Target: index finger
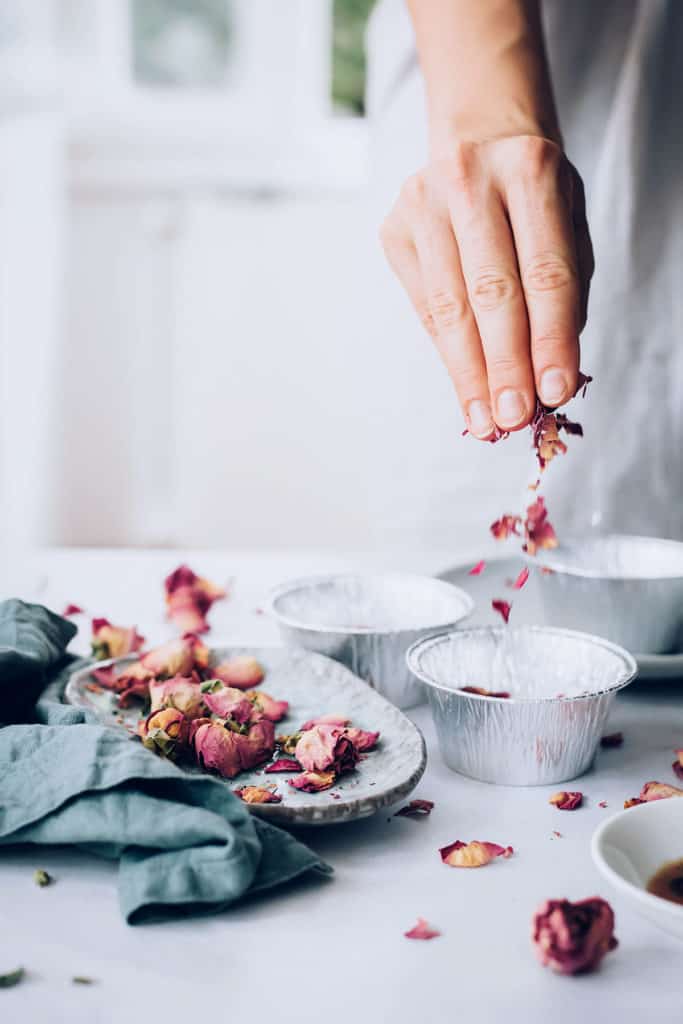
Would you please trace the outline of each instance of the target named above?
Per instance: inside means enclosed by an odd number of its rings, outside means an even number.
[[[545,405],[555,407],[570,399],[576,391],[579,366],[580,294],[575,240],[568,197],[562,185],[559,168],[551,168],[550,173],[517,179],[506,187],[508,213],[513,233],[527,309],[530,329],[531,354],[537,393]]]

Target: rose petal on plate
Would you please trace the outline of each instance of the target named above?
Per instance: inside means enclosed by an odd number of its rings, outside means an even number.
[[[255,657],[247,655],[240,655],[223,662],[211,669],[212,675],[222,680],[226,685],[244,690],[253,688],[263,681],[265,677],[265,670]]]
[[[439,931],[430,927],[425,919],[418,918],[416,925],[404,934],[405,938],[420,940],[429,940],[442,935]]]
[[[250,702],[251,708],[251,720],[256,722],[260,718],[266,718],[273,722],[278,722],[287,715],[289,708],[289,703],[285,700],[277,700],[273,698],[268,694],[262,691],[253,690],[248,694],[246,699]]]
[[[603,736],[600,741],[600,746],[605,749],[616,748],[622,746],[623,742],[623,733],[621,731],[609,734]]]
[[[532,920],[532,941],[536,955],[542,965],[548,966],[556,972],[569,975],[593,971],[608,952],[616,948],[618,943],[614,935],[614,915],[609,903],[603,899],[595,897],[574,903],[566,899],[545,901],[536,911]]]
[[[343,735],[349,739],[359,753],[363,753],[372,750],[378,742],[380,735],[380,731],[371,731],[365,730],[355,727],[347,727],[343,729]]]
[[[336,780],[336,776],[334,771],[324,771],[320,772],[306,771],[294,778],[285,780],[291,787],[301,791],[310,792],[319,792],[330,788]]]
[[[250,804],[280,803],[283,798],[273,790],[267,787],[251,786],[243,786],[232,791],[244,802]]]
[[[173,707],[179,709],[187,718],[197,718],[207,713],[200,683],[191,677],[177,676],[164,680],[150,679],[149,684],[149,693],[152,712],[165,707]]]
[[[64,609],[61,613],[62,617],[68,617],[80,614],[84,614],[84,610],[79,606],[73,603],[68,603]]]
[[[502,599],[493,599],[491,602],[491,606],[493,610],[500,614],[506,624],[508,623],[512,606],[510,602]]]
[[[301,764],[305,771],[322,771],[331,770],[337,775],[353,769],[358,762],[358,752],[351,741],[343,735],[343,731],[337,726],[322,724],[302,733],[294,752],[295,757]]]
[[[117,658],[138,651],[144,643],[145,638],[137,632],[136,627],[126,627],[114,626],[105,618],[93,618],[91,643],[93,656],[98,660],[104,660],[110,658]]]
[[[304,732],[318,725],[333,725],[342,728],[350,725],[350,719],[347,717],[338,713],[328,713],[309,720],[300,727],[300,732]]]
[[[209,651],[196,634],[192,633],[187,633],[147,652],[140,660],[142,667],[157,677],[168,678],[176,676],[190,676],[193,671],[200,671],[206,668],[209,658]]]
[[[491,691],[485,688],[470,686],[460,687],[461,692],[477,694],[477,695],[487,697],[502,699],[510,698],[510,693],[506,691]]]
[[[583,793],[578,791],[573,792],[569,791],[558,791],[550,797],[548,802],[556,807],[560,810],[564,810],[569,811],[574,810],[581,806],[583,799]]]
[[[514,852],[511,846],[504,847],[494,843],[478,841],[465,842],[457,840],[439,850],[442,861],[451,867],[468,868],[474,868],[484,866],[488,864],[497,857],[509,858]]]
[[[399,816],[413,818],[420,818],[428,816],[431,812],[434,806],[434,802],[424,799],[414,799],[397,811],[394,816]]]
[[[302,768],[298,761],[292,758],[279,758],[270,764],[264,769],[265,773],[301,772]]]
[[[486,566],[486,561],[482,560],[477,563],[469,570],[468,575],[473,576],[477,576],[481,574],[484,570]]]
[[[218,680],[218,687],[212,690],[204,690],[202,697],[204,702],[211,713],[223,719],[231,718],[242,725],[250,720],[253,708],[251,703],[240,689],[225,686]]]

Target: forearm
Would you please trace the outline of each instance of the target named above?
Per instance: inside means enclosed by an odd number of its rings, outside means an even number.
[[[544,46],[538,0],[407,0],[414,26],[417,46],[426,86],[431,148],[434,158],[448,156],[453,140],[484,140],[513,135],[539,135],[561,142]]]

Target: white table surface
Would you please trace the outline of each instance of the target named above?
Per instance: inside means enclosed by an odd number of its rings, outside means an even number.
[[[603,883],[590,859],[589,842],[593,829],[651,778],[671,779],[672,749],[683,741],[683,687],[669,683],[635,686],[619,696],[608,728],[626,734],[623,748],[599,753],[595,769],[574,786],[585,792],[588,805],[575,812],[560,812],[546,802],[552,788],[510,789],[478,784],[450,772],[441,761],[426,708],[410,713],[428,739],[429,765],[415,795],[436,802],[429,819],[391,819],[387,811],[365,821],[299,833],[336,870],[331,882],[303,881],[216,916],[134,927],[124,924],[117,904],[116,865],[76,851],[36,848],[0,851],[0,972],[23,964],[29,973],[23,985],[0,992],[0,1022],[23,1024],[195,1021],[205,1013],[218,1021],[332,1023],[362,1020],[422,1024],[469,1020],[476,1022],[543,1022],[680,1020],[683,1015],[683,946],[639,917]],[[219,582],[235,577],[233,596],[212,611],[213,638],[266,643],[277,639],[271,622],[257,611],[269,586],[291,575],[381,563],[381,558],[342,558],[323,553],[280,554],[60,551],[44,553],[26,572],[22,595],[60,610],[70,600],[122,624],[136,623],[152,643],[166,637],[159,581],[182,559]],[[558,977],[535,962],[529,940],[531,913],[547,897],[584,898],[598,894],[610,898],[616,914],[619,949],[608,956],[597,974],[577,978]],[[476,871],[451,870],[440,862],[438,847],[457,839],[477,838],[515,846],[515,857]],[[431,942],[411,942],[402,935],[421,915],[444,933]],[[459,559],[414,557],[396,568],[435,570]],[[31,877],[38,866],[56,876],[56,885],[40,890]],[[72,985],[74,974],[98,979],[90,988]],[[87,649],[87,627],[79,649]]]

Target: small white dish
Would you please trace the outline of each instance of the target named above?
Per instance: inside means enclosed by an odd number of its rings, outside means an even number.
[[[631,904],[632,908],[662,929],[683,941],[683,906],[648,892],[646,887],[653,875],[667,863],[683,858],[683,798],[672,797],[639,805],[620,812],[602,823],[593,836],[591,844],[592,857],[598,869],[616,892]]]

